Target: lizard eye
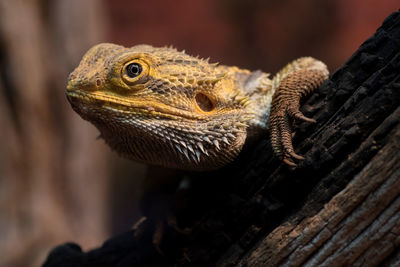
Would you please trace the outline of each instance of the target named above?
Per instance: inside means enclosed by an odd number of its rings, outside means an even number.
[[[129,86],[138,83],[142,83],[146,81],[147,74],[149,73],[149,66],[147,63],[140,59],[135,59],[128,62],[127,62],[121,70],[121,72],[122,80]]]
[[[131,78],[135,78],[140,75],[143,69],[141,65],[137,63],[131,63],[127,65],[125,69],[126,69],[126,74]]]

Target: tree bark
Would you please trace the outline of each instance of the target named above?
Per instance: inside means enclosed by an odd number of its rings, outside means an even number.
[[[66,266],[65,262],[79,266],[277,266],[348,266],[394,266],[400,264],[400,43],[400,12],[395,12],[387,18],[374,35],[363,44],[343,66],[332,74],[330,78],[303,105],[304,115],[316,119],[317,123],[313,125],[302,124],[298,126],[295,138],[295,147],[306,158],[293,172],[273,158],[269,142],[263,139],[256,147],[245,152],[234,164],[215,172],[192,174],[192,187],[183,191],[187,208],[175,213],[180,227],[192,227],[190,234],[182,234],[169,227],[165,227],[159,253],[152,242],[154,226],[149,218],[133,230],[112,238],[100,248],[83,253],[79,246],[71,243],[59,246],[50,253],[44,266]]]

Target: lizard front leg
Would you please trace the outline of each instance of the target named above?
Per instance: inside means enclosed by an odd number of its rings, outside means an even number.
[[[309,122],[315,122],[315,120],[306,117],[299,111],[301,98],[310,93],[321,85],[323,81],[328,78],[329,72],[325,64],[311,57],[304,57],[296,60],[289,64],[278,73],[273,79],[273,88],[276,88],[275,92],[272,99],[269,123],[270,135],[271,142],[274,153],[288,165],[292,167],[296,167],[295,159],[300,160],[305,158],[295,153],[292,144],[292,120],[301,120]]]

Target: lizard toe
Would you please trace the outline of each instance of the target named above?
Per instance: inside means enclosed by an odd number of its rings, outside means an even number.
[[[291,151],[290,154],[291,157],[296,159],[299,160],[304,160],[304,157],[295,153],[294,151]]]
[[[275,155],[282,159],[285,164],[294,169],[297,166],[295,162],[297,160],[302,160],[305,158],[295,153],[292,142],[292,129],[290,121],[290,116],[288,110],[285,115],[277,114],[271,114],[270,126],[271,144]],[[301,115],[303,113],[299,112]]]
[[[306,117],[302,112],[297,109],[296,110],[290,109],[288,111],[288,115],[292,118],[296,119],[295,120],[308,122],[309,123],[316,123],[316,120]]]
[[[296,168],[297,166],[291,159],[285,158],[284,157],[283,161],[286,165],[292,168]]]

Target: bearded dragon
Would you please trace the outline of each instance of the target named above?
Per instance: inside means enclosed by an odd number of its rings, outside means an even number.
[[[272,78],[267,73],[210,63],[206,60],[194,57],[170,47],[157,48],[149,45],[139,45],[128,48],[118,45],[105,43],[94,46],[86,53],[78,66],[69,76],[66,94],[73,109],[84,119],[95,125],[108,145],[122,156],[144,163],[179,169],[199,171],[217,169],[230,163],[237,157],[244,147],[269,134],[274,153],[288,165],[294,167],[303,157],[295,153],[292,144],[292,120],[315,121],[304,116],[299,110],[301,98],[314,90],[328,77],[329,73],[325,64],[311,57],[300,58],[290,63]]]

